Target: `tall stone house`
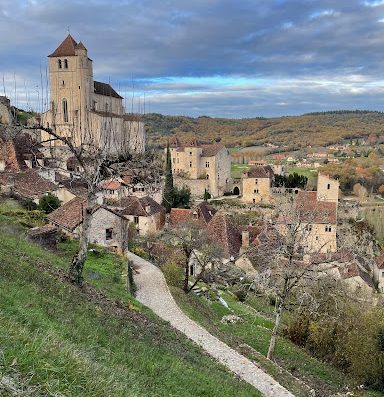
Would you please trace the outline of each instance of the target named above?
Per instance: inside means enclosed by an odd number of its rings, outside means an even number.
[[[299,191],[296,200],[298,213],[303,226],[307,229],[305,246],[308,253],[328,253],[337,251],[337,219],[338,201],[339,181],[331,178],[329,176],[319,173],[317,187],[317,191]]]
[[[274,174],[272,168],[268,165],[262,166],[255,167],[243,173],[242,178],[242,194],[241,201],[245,203],[259,203],[263,202],[267,203],[271,201],[272,193],[272,186]]]
[[[182,142],[178,138],[174,138],[170,143],[170,147],[173,173],[175,185],[180,187],[185,186],[189,187],[193,196],[202,197],[206,189],[213,197],[218,197],[231,190],[231,158],[228,151],[225,146],[220,143],[208,144],[202,144],[195,139]]]
[[[41,123],[43,127],[52,129],[61,136],[68,137],[76,147],[84,143],[95,145],[110,153],[114,153],[129,150],[137,152],[143,152],[145,143],[144,124],[133,116],[125,113],[123,99],[113,88],[110,84],[97,81],[93,79],[93,65],[86,48],[82,42],[77,43],[69,34],[65,39],[48,57],[50,97],[50,107],[48,111],[42,114]],[[53,137],[42,130],[42,141],[48,140]],[[51,146],[62,146],[61,141],[57,140],[48,144]]]

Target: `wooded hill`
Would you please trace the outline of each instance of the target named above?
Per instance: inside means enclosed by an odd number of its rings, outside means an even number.
[[[384,134],[384,113],[375,111],[357,111],[338,111],[319,113],[311,113],[298,116],[287,116],[276,118],[256,118],[236,119],[214,118],[203,116],[196,118],[181,116],[168,116],[152,113],[143,116],[146,126],[148,142],[154,144],[165,144],[169,136],[173,134],[188,136],[195,136],[203,142],[209,142],[219,138],[227,147],[260,145],[266,143],[272,143],[280,146],[287,145],[289,150],[309,146],[322,146],[327,144],[338,143],[345,139],[360,137],[365,137],[372,133],[379,135]]]

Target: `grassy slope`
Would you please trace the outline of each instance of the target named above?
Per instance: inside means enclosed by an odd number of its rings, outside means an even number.
[[[122,296],[130,309],[124,317],[112,306],[98,304],[96,289],[96,298],[46,272],[39,271],[38,267],[66,267],[73,248],[70,244],[59,254],[46,251],[26,241],[24,237],[25,229],[18,224],[13,224],[9,216],[0,215],[0,254],[2,258],[0,265],[0,375],[9,376],[20,384],[24,382],[37,388],[33,395],[53,395],[58,392],[68,396],[209,396],[260,396],[253,388],[235,379],[220,366],[207,357],[196,347],[166,324],[147,312],[135,301],[124,294],[124,285],[120,279],[122,261],[114,263],[112,256],[103,254],[92,255],[87,265],[87,274],[92,276],[92,283],[111,296]],[[0,395],[8,395],[0,386]]]
[[[347,377],[334,368],[311,357],[303,350],[283,338],[279,339],[276,349],[276,360],[280,367],[270,362],[265,358],[267,351],[273,322],[267,318],[272,314],[272,308],[261,304],[257,299],[250,303],[259,311],[267,308],[267,317],[258,315],[252,308],[239,302],[232,296],[228,294],[222,295],[229,305],[230,311],[217,302],[210,302],[193,294],[185,295],[179,288],[171,287],[172,293],[179,304],[188,315],[221,339],[256,361],[277,380],[297,396],[310,396],[309,391],[312,387],[323,397],[332,395],[341,390],[349,383]],[[236,324],[224,324],[219,321],[226,314],[235,314],[241,317],[244,321]],[[384,396],[379,393],[365,392],[359,396]],[[297,379],[305,381],[309,388]]]

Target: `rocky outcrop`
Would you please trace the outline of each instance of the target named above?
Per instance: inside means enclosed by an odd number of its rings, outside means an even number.
[[[0,96],[0,124],[3,124],[8,125],[12,124],[12,119],[13,121],[12,115],[10,111],[10,101],[8,98],[4,96]]]

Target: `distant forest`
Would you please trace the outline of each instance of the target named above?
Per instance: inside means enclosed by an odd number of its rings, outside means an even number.
[[[183,116],[169,116],[153,113],[142,116],[145,122],[148,142],[154,145],[164,145],[169,137],[174,134],[187,137],[197,137],[200,141],[208,143],[218,139],[228,147],[246,147],[268,143],[284,147],[283,150],[295,150],[309,146],[323,146],[329,144],[339,143],[344,140],[367,136],[371,133],[384,134],[384,113],[376,111],[356,110],[339,110],[335,111],[310,113],[299,116],[287,116],[275,118],[264,118],[260,117],[239,119],[213,118],[205,116],[195,118]]]

